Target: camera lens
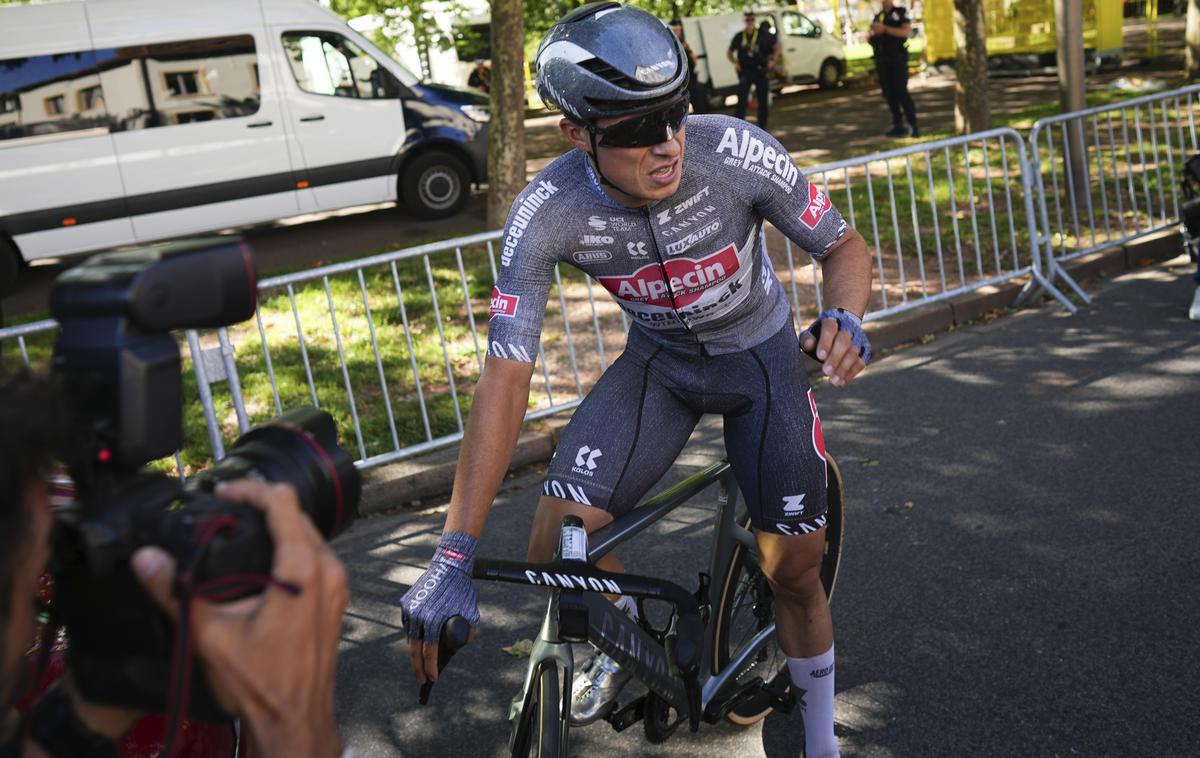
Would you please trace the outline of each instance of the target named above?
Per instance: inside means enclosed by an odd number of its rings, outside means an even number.
[[[301,506],[327,541],[345,530],[356,516],[361,487],[359,475],[349,454],[338,446],[336,425],[329,413],[311,408],[294,409],[276,419],[254,428],[238,439],[225,459],[195,478],[193,486],[210,491],[218,482],[246,478],[292,484],[299,496]]]

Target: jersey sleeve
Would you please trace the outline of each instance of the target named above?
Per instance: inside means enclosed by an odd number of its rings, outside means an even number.
[[[547,235],[540,233],[537,222],[551,211],[542,208],[559,189],[550,180],[534,181],[514,202],[504,227],[504,235],[501,241],[501,265],[491,297],[488,333],[488,354],[495,357],[532,363],[536,360],[545,309],[557,259],[541,247]]]
[[[763,217],[775,226],[788,238],[818,260],[823,259],[829,251],[848,231],[847,223],[828,195],[814,183],[810,183],[796,166],[790,155],[777,140],[764,131],[751,127],[753,131],[744,149],[744,162],[761,167],[753,189],[754,206]]]

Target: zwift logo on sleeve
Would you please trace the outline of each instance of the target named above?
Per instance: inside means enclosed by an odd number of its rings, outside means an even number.
[[[751,135],[749,130],[745,129],[738,130],[733,127],[727,127],[716,150],[718,154],[729,152],[723,163],[727,165],[736,166],[768,178],[790,195],[800,174],[787,151],[780,150]]]
[[[523,235],[536,212],[558,189],[551,182],[543,180],[539,182],[537,187],[528,193],[525,197],[517,206],[511,217],[511,221],[504,242],[501,259],[502,265],[506,267],[510,265],[516,246]]]

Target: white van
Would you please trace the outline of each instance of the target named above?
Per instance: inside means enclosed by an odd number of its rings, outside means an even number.
[[[836,36],[824,31],[820,23],[792,9],[756,10],[757,24],[769,23],[781,45],[781,59],[778,67],[789,83],[817,83],[823,88],[833,88],[844,78],[846,67],[845,53],[841,42]],[[683,18],[683,35],[697,57],[697,79],[705,83],[705,91],[713,106],[721,107],[727,95],[736,93],[738,81],[736,72],[726,56],[733,37],[744,30],[742,13],[720,15]]]
[[[16,262],[68,255],[349,206],[400,199],[420,216],[445,216],[457,212],[467,200],[471,184],[486,180],[487,99],[475,93],[425,84],[313,0],[78,0],[0,7],[0,285],[14,280]]]

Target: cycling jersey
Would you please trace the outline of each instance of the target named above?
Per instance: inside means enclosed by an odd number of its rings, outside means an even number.
[[[557,261],[567,262],[596,279],[649,337],[660,344],[699,344],[707,356],[746,350],[776,334],[789,318],[789,304],[765,251],[762,224],[766,219],[818,260],[847,232],[847,224],[825,193],[805,179],[782,146],[766,132],[741,120],[722,115],[702,115],[688,117],[680,186],[672,197],[639,209],[622,206],[604,193],[585,153],[575,149],[545,168],[515,200],[503,231],[501,265],[491,302],[488,352],[495,357],[531,362],[536,358],[542,320]]]

